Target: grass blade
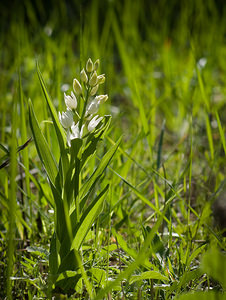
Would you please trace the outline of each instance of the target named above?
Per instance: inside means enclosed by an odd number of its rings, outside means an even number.
[[[161,164],[161,158],[162,148],[163,140],[165,129],[165,119],[163,122],[160,136],[158,148],[157,159],[157,171],[160,168]]]
[[[219,130],[221,140],[221,144],[222,143],[225,155],[226,155],[226,144],[224,132],[222,127],[220,119],[217,110],[215,113],[216,117]]]
[[[214,157],[214,147],[212,133],[210,121],[208,115],[206,115],[206,128],[209,145],[211,158],[213,161]]]
[[[12,282],[10,278],[13,274],[14,256],[14,249],[15,231],[15,227],[16,205],[16,181],[15,181],[17,170],[16,147],[16,139],[17,121],[18,117],[17,116],[17,102],[15,101],[13,106],[12,119],[12,126],[11,147],[11,151],[10,156],[11,160],[10,171],[10,183],[9,204],[8,217],[9,223],[7,235],[8,235],[7,256],[8,261],[7,266],[7,276],[6,285],[7,297],[8,299],[12,299]]]

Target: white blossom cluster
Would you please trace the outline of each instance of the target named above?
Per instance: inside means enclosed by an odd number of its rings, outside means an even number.
[[[66,95],[64,92],[64,100],[67,108],[66,112],[59,113],[59,119],[62,125],[67,131],[67,142],[70,147],[71,145],[71,140],[77,138],[83,138],[84,127],[87,126],[88,133],[89,132],[93,131],[103,118],[95,114],[98,112],[99,106],[105,102],[108,98],[108,95],[96,95],[98,91],[99,85],[105,82],[105,74],[97,75],[97,70],[99,66],[99,59],[94,62],[89,58],[86,64],[86,68],[80,72],[80,79],[81,83],[75,78],[73,81],[73,87],[74,93],[72,90],[71,95]],[[77,109],[79,104],[80,110],[80,114]]]

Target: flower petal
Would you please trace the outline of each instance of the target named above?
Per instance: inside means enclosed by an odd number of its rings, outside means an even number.
[[[76,97],[72,91],[71,93],[71,97],[70,95],[66,95],[64,92],[64,97],[65,103],[67,107],[68,108],[72,110],[72,109],[76,109],[77,107],[77,101]]]
[[[68,128],[72,126],[73,122],[73,113],[71,111],[67,110],[66,112],[62,112],[62,115],[59,111],[59,119],[61,123],[64,128]]]
[[[88,130],[89,132],[93,131],[103,118],[104,117],[100,117],[97,115],[89,122],[88,126]]]
[[[91,101],[86,111],[86,116],[88,115],[97,113],[97,112],[99,108],[99,104],[95,99]]]

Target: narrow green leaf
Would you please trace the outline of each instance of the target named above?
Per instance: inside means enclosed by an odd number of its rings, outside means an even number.
[[[6,278],[6,295],[9,300],[12,296],[12,280],[9,278],[13,275],[14,269],[15,245],[16,230],[16,226],[19,230],[18,224],[16,224],[18,220],[15,220],[17,209],[17,185],[16,181],[17,169],[16,146],[17,137],[16,132],[18,123],[17,106],[17,102],[14,98],[12,109],[12,122],[10,144],[11,148],[10,157],[11,162],[10,169],[10,174],[9,203],[9,208],[7,216],[7,220],[8,224],[6,241],[7,239],[7,255],[6,274],[5,272]]]
[[[76,252],[78,252],[74,249],[73,249],[63,258],[61,263],[58,269],[58,274],[63,273],[61,272],[70,271],[68,270],[74,271],[78,269],[79,267],[78,258],[77,260]]]
[[[105,285],[106,281],[106,271],[102,269],[98,268],[92,268],[88,271],[93,275],[94,279],[97,283],[99,285],[103,287]]]
[[[73,290],[74,290],[77,284],[81,277],[81,273],[80,275],[77,271],[71,271],[65,270],[67,271],[62,272],[58,277],[55,284],[56,289],[59,289],[64,291],[64,293],[69,293]],[[60,297],[59,299],[61,299]],[[63,297],[62,299],[64,299]]]
[[[2,144],[0,142],[0,149],[7,154],[8,157],[10,154],[10,153],[6,147]]]
[[[57,137],[61,152],[63,176],[65,179],[69,164],[69,160],[67,154],[66,147],[67,149],[66,138],[66,134],[63,128],[60,123],[56,110],[49,95],[45,85],[43,78],[37,63],[37,71],[39,80],[45,97],[45,99],[49,109],[53,123]]]
[[[96,217],[102,206],[102,204],[104,200],[104,196],[107,191],[109,187],[109,185],[107,185],[97,197],[92,202],[83,214],[79,224],[78,228],[76,228],[76,232],[73,240],[71,246],[71,250],[73,249],[78,250],[80,247],[83,241],[94,221]]]
[[[100,177],[103,173],[110,162],[116,151],[121,141],[121,138],[119,138],[119,139],[111,149],[105,154],[97,168],[93,173],[86,183],[83,184],[80,191],[80,198],[82,197],[89,192],[90,192],[92,187],[95,183]]]
[[[203,82],[201,74],[197,66],[196,69],[199,85],[201,93],[202,97],[202,98],[207,108],[208,113],[210,109],[210,106],[206,93]]]
[[[214,147],[212,133],[210,121],[208,115],[206,115],[206,128],[207,134],[209,145],[211,157],[211,159],[214,159]]]
[[[21,75],[19,71],[19,90],[20,108],[21,114],[20,121],[21,135],[22,143],[25,145],[28,140],[26,123],[27,111],[27,109],[25,112],[24,101],[23,92],[22,90]],[[27,147],[23,147],[24,151],[22,151],[23,161],[25,174],[25,178],[26,188],[30,209],[30,220],[32,224],[33,214],[31,202],[31,191],[30,187],[29,170],[29,158],[28,151]]]
[[[182,288],[187,286],[190,281],[195,280],[196,280],[202,276],[203,274],[200,269],[195,269],[195,270],[184,272],[180,278],[179,281],[174,281],[172,285],[170,286],[169,291],[172,292],[176,290],[180,291],[181,289]]]
[[[57,253],[56,238],[56,234],[54,231],[54,233],[51,240],[50,246],[49,263],[50,274],[52,275],[56,275],[57,274],[58,266],[58,257]]]
[[[218,113],[219,112],[215,112],[216,117],[219,131],[222,145],[223,145],[224,153],[225,151],[225,157],[226,155],[226,142],[224,133],[221,123]]]
[[[91,133],[87,139],[85,148],[82,155],[82,166],[84,165],[87,160],[88,157],[93,154],[96,150],[97,144],[100,140],[103,135],[107,130],[110,124],[111,118],[111,116],[104,116],[104,118],[101,123],[103,124],[99,130],[97,132]]]
[[[68,236],[69,232],[68,231],[66,218],[68,213],[65,202],[63,202],[62,198],[59,192],[54,185],[50,182],[50,184],[54,200],[56,206],[55,207],[56,222],[55,225],[56,231],[56,235],[60,242],[61,244],[64,239],[64,238]],[[66,211],[66,216],[65,213],[65,209]]]
[[[48,176],[53,185],[55,185],[55,181],[58,171],[58,169],[57,164],[53,155],[44,136],[43,135],[40,128],[36,117],[34,111],[33,106],[31,101],[29,99],[29,119],[30,125],[34,139],[37,151],[40,158],[44,166]]]
[[[201,245],[203,246],[198,247],[195,250],[189,257],[187,262],[186,265],[190,267],[191,264],[194,259],[206,248],[206,245]]]
[[[83,139],[76,138],[71,141],[71,146],[70,150],[71,156],[70,165],[67,171],[64,184],[64,189],[68,204],[69,208],[70,206],[72,201],[72,197],[76,198],[77,194],[78,194],[79,178],[79,173],[81,168],[80,165],[80,159],[77,157],[80,155],[79,152],[81,148],[83,143]],[[75,170],[75,172],[72,179],[72,175],[74,170]],[[75,190],[74,196],[73,194],[73,190]]]
[[[159,142],[158,148],[157,159],[157,171],[160,168],[161,164],[161,158],[162,148],[163,140],[165,129],[165,120],[164,120],[162,125],[160,137]]]
[[[59,121],[59,119],[55,108],[51,100],[45,85],[45,83],[39,68],[38,63],[37,66],[37,72],[40,83],[45,97],[46,102],[48,106],[49,110],[51,114],[51,119],[52,117],[53,123],[55,128],[61,151],[65,149],[66,141],[66,136],[64,131]]]
[[[138,258],[137,257],[137,251],[131,248],[129,248],[127,243],[123,237],[121,235],[117,234],[115,229],[113,227],[112,229],[112,233],[117,239],[118,243],[123,250],[124,251],[130,256],[134,259]],[[153,264],[150,263],[147,257],[142,263],[143,266],[148,269],[153,267]]]
[[[112,227],[112,232],[113,236],[117,238],[118,243],[123,250],[124,251],[130,256],[135,259],[137,255],[137,251],[135,249],[129,248],[127,243],[123,237],[121,235],[117,234],[116,230],[113,228]]]
[[[132,276],[130,279],[130,284],[131,284],[137,281],[141,281],[149,279],[163,280],[162,281],[168,280],[168,278],[160,273],[156,271],[147,271],[145,272],[144,272],[139,275]]]

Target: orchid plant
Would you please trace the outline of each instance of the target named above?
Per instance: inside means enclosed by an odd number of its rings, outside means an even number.
[[[75,289],[78,282],[83,279],[87,286],[87,290],[89,284],[87,278],[82,262],[82,246],[91,227],[98,216],[101,210],[108,191],[108,184],[96,192],[97,184],[101,182],[105,171],[116,151],[119,145],[120,141],[116,142],[102,158],[93,173],[88,177],[83,177],[84,169],[87,167],[89,158],[96,153],[96,147],[108,129],[111,119],[111,115],[100,116],[97,114],[99,107],[108,99],[108,95],[97,95],[99,86],[105,82],[105,74],[97,75],[97,71],[99,66],[99,59],[95,63],[89,58],[86,64],[86,68],[80,72],[80,81],[75,78],[73,81],[73,90],[70,95],[64,94],[64,99],[66,106],[66,111],[57,113],[50,98],[40,71],[37,66],[38,75],[45,98],[52,120],[58,141],[60,153],[60,157],[59,162],[57,162],[39,126],[31,100],[29,103],[29,118],[31,128],[38,154],[47,174],[54,202],[50,202],[54,211],[54,232],[51,240],[49,258],[49,276],[51,288],[67,294],[69,290]]]

